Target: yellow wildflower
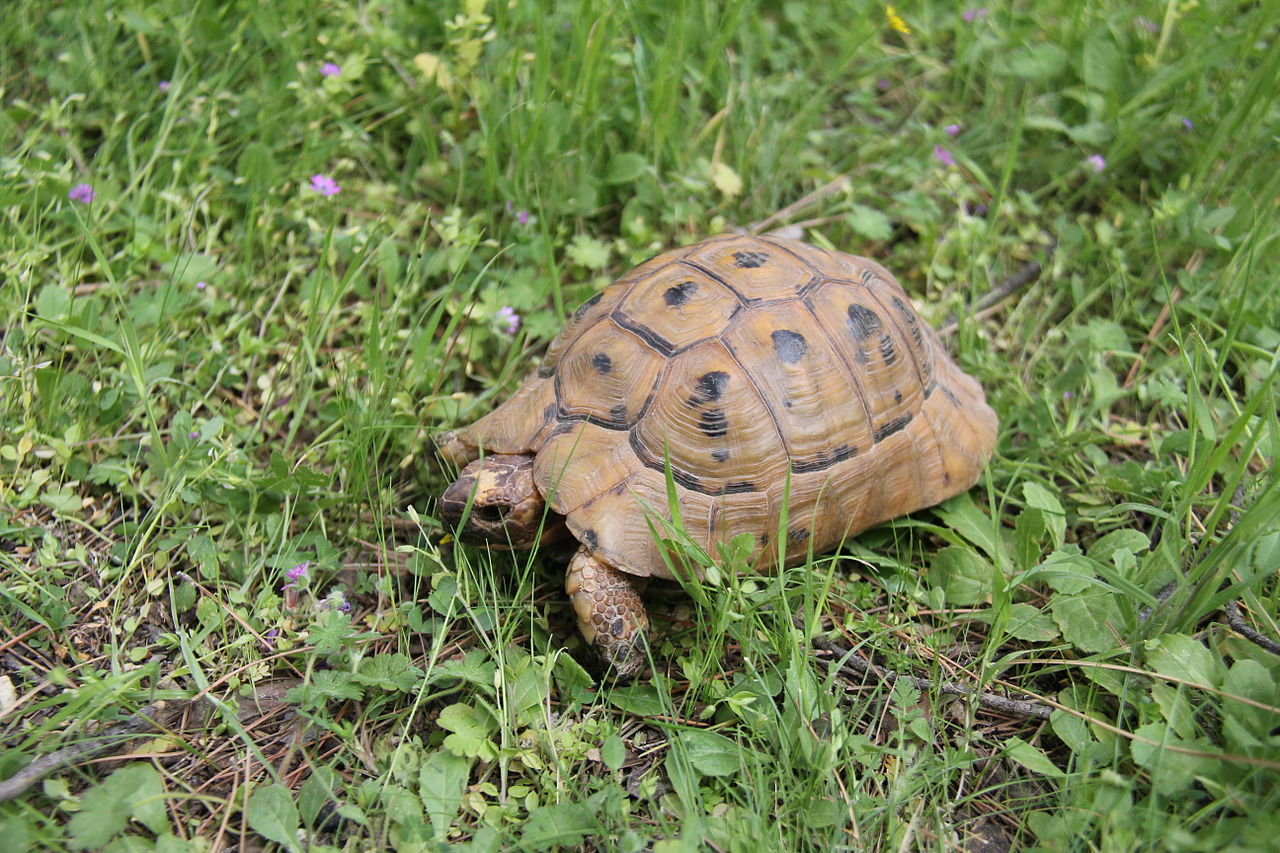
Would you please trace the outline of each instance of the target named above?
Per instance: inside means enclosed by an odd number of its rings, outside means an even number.
[[[888,22],[891,28],[904,35],[909,35],[911,31],[908,25],[892,6],[886,6],[885,9]]]

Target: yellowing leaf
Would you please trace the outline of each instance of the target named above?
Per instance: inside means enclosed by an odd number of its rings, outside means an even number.
[[[711,176],[716,187],[726,196],[732,198],[740,194],[743,188],[743,181],[733,169],[723,162],[717,161],[711,164]]]
[[[413,63],[428,81],[434,83],[443,89],[448,90],[452,84],[452,78],[449,72],[448,63],[435,54],[424,52],[416,55],[413,59]]]

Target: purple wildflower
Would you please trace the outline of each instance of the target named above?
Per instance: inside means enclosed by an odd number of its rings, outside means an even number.
[[[67,195],[70,200],[87,204],[91,203],[95,199],[96,194],[91,185],[87,183],[82,182],[76,184],[69,190]]]
[[[952,137],[958,136],[962,129],[958,123],[954,123],[946,126],[944,129],[947,134]]]
[[[891,81],[887,78],[880,78],[877,82],[877,88],[882,92],[888,91],[891,86]]]
[[[337,610],[343,612],[349,612],[352,608],[351,603],[346,600],[344,593],[340,590],[334,590],[324,599],[324,604],[331,609]]]
[[[157,84],[158,88],[162,93],[166,93],[170,90],[171,86],[171,82],[168,80],[162,80]]]
[[[1095,173],[1099,173],[1105,170],[1106,166],[1106,160],[1102,155],[1094,154],[1086,158],[1085,162]]]
[[[1143,16],[1138,16],[1133,19],[1136,25],[1152,33],[1157,33],[1161,30],[1159,24]]]
[[[954,157],[948,149],[940,145],[935,145],[933,153],[935,157],[943,166],[952,167],[956,165]]]
[[[1064,400],[1068,400],[1074,398],[1075,395],[1073,391],[1068,390],[1061,393]]]
[[[514,336],[519,330],[521,326],[521,319],[519,314],[510,306],[504,306],[497,311],[496,318],[500,324],[501,328],[506,334]]]
[[[1184,117],[1180,120],[1184,128],[1189,131],[1194,129],[1194,122],[1190,118]]]
[[[282,592],[301,587],[308,581],[308,570],[310,566],[310,560],[302,563],[295,565],[285,574],[290,582],[282,586]]]
[[[310,178],[311,189],[320,194],[327,197],[338,194],[341,190],[340,185],[332,178],[322,173],[317,173]]]
[[[984,18],[989,14],[989,10],[985,7],[969,8],[962,13],[962,17],[965,22],[970,23]]]
[[[529,222],[529,213],[523,209],[517,212],[516,217],[518,224],[525,225]]]
[[[325,77],[335,77],[341,75],[341,67],[335,63],[331,62],[324,62],[320,69],[320,74]]]
[[[199,437],[199,431],[191,431],[188,435],[188,439],[195,439]]]
[[[201,280],[196,282],[195,286],[197,290],[202,290],[206,289],[207,285],[206,281]]]

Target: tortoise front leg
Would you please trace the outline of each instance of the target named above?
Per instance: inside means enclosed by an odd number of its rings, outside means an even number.
[[[647,633],[649,625],[647,614],[630,575],[602,561],[581,547],[569,562],[566,579],[566,589],[571,598],[578,620],[579,630],[619,679],[628,679],[637,674],[647,661]]]

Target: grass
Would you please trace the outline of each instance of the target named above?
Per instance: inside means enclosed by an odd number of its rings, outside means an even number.
[[[1225,621],[1231,601],[1264,637],[1280,637],[1277,357],[1280,170],[1275,169],[1280,17],[1274,4],[1039,3],[965,15],[948,3],[899,4],[900,29],[879,5],[755,4],[304,3],[14,2],[0,49],[0,569],[0,781],[147,708],[166,732],[74,761],[0,806],[0,831],[12,849],[170,850],[265,844],[284,849],[789,849],[982,849],[979,841],[1040,849],[1269,849],[1280,826],[1280,660]],[[653,252],[765,219],[843,176],[833,191],[791,216],[810,240],[878,258],[895,271],[931,321],[960,318],[949,346],[1001,415],[1001,440],[985,478],[969,495],[868,532],[839,551],[770,577],[737,577],[651,592],[657,672],[633,686],[594,681],[573,656],[581,650],[561,587],[564,557],[456,549],[431,513],[449,474],[435,462],[430,436],[486,412],[513,389],[576,304]],[[982,317],[965,308],[1052,243],[1057,247],[1034,286]],[[1055,710],[1048,722],[945,693],[943,683],[1030,699]],[[816,636],[913,680],[852,675],[810,642]],[[319,173],[342,187],[327,197],[311,187]],[[523,319],[511,336],[504,306]]]

